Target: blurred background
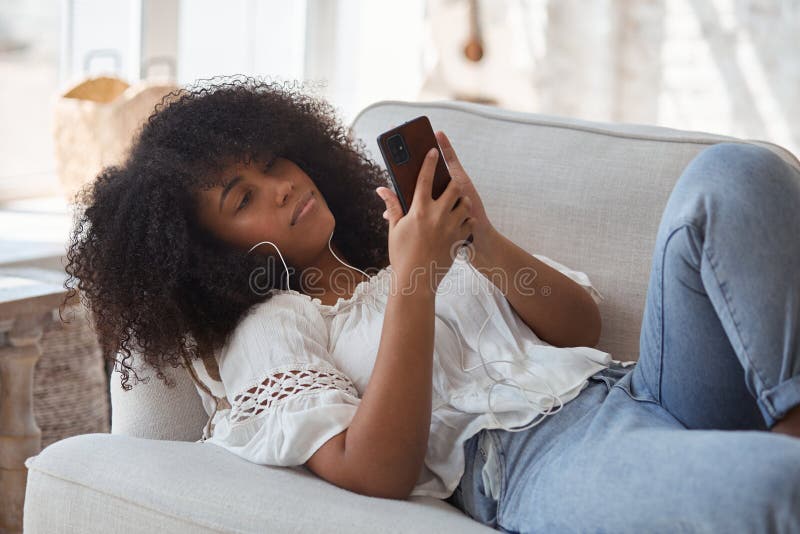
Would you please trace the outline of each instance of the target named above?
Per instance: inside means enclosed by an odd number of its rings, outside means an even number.
[[[653,124],[768,140],[799,153],[800,133],[800,0],[403,0],[225,0],[1,0],[0,9],[0,200],[59,194],[53,142],[53,106],[57,96],[89,76],[112,75],[131,83],[145,79],[170,79],[180,84],[219,74],[247,74],[314,81],[348,124],[362,107],[383,99],[420,100],[448,99],[471,100],[511,109],[597,120]]]
[[[601,121],[649,124],[771,141],[800,155],[800,0],[138,0],[0,0],[0,268],[60,286],[64,280],[61,261],[72,218],[68,201],[76,186],[92,179],[101,166],[119,158],[128,136],[169,88],[211,76],[241,74],[305,82],[334,106],[343,122],[349,125],[360,110],[377,100],[467,100],[509,109]],[[84,321],[73,331],[46,330],[43,356],[36,365],[36,418],[43,430],[43,445],[73,434],[108,430],[108,405],[101,391],[108,391],[96,346]],[[3,345],[4,322],[0,319],[0,351]],[[0,305],[5,290],[0,276]]]

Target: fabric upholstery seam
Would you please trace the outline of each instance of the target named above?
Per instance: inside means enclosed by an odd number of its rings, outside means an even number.
[[[172,514],[114,494],[64,476],[60,476],[39,467],[32,466],[28,471],[36,471],[44,475],[78,486],[85,488],[98,494],[110,497],[134,506],[172,518],[193,526],[199,526],[220,532],[231,532],[231,530],[225,530],[218,526],[213,526],[204,522]],[[198,504],[207,504],[207,501],[203,501],[195,499],[187,499]]]

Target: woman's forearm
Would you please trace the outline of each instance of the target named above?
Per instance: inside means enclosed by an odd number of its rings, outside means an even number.
[[[406,498],[413,489],[421,471],[427,449],[432,407],[432,367],[434,339],[434,317],[435,293],[428,283],[421,283],[412,291],[398,291],[397,276],[393,274],[391,292],[388,298],[378,353],[371,377],[356,414],[347,431],[345,446],[345,459],[350,458],[360,466],[358,470],[363,492],[397,498]]]
[[[598,306],[586,290],[570,278],[536,258],[494,229],[490,238],[485,238],[475,250],[472,264],[483,274],[505,295],[511,306],[520,317],[539,338],[555,346],[595,346],[599,340],[601,328],[601,320]]]

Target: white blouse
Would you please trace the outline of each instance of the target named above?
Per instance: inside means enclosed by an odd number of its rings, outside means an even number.
[[[358,284],[352,296],[330,305],[294,290],[275,290],[272,298],[253,307],[237,326],[217,358],[217,370],[209,370],[201,359],[193,362],[197,390],[210,417],[201,441],[217,445],[257,465],[302,466],[322,444],[349,426],[369,381],[378,352],[386,304],[390,293],[391,265],[370,278]],[[422,471],[411,495],[445,499],[453,493],[464,471],[463,443],[483,428],[508,428],[523,425],[557,407],[553,393],[562,404],[574,399],[588,384],[587,378],[615,362],[608,353],[588,347],[557,348],[541,340],[520,318],[503,295],[488,278],[475,269],[464,254],[459,254],[437,289],[433,363],[432,412],[428,446]],[[587,289],[597,303],[603,299],[584,273],[570,269],[546,257],[534,255]],[[514,379],[525,391],[508,384],[495,384],[495,380]],[[480,355],[476,340],[480,331]]]

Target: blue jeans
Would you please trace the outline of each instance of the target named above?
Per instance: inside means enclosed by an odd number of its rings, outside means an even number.
[[[519,433],[495,429],[480,431],[464,444],[467,468],[457,489],[447,501],[478,521],[504,532],[565,532],[800,532],[800,439],[766,431],[800,401],[800,173],[765,148],[737,143],[721,143],[704,149],[686,167],[670,195],[658,229],[641,332],[639,361],[632,367],[611,366],[590,378],[588,387],[556,413],[537,426]]]

